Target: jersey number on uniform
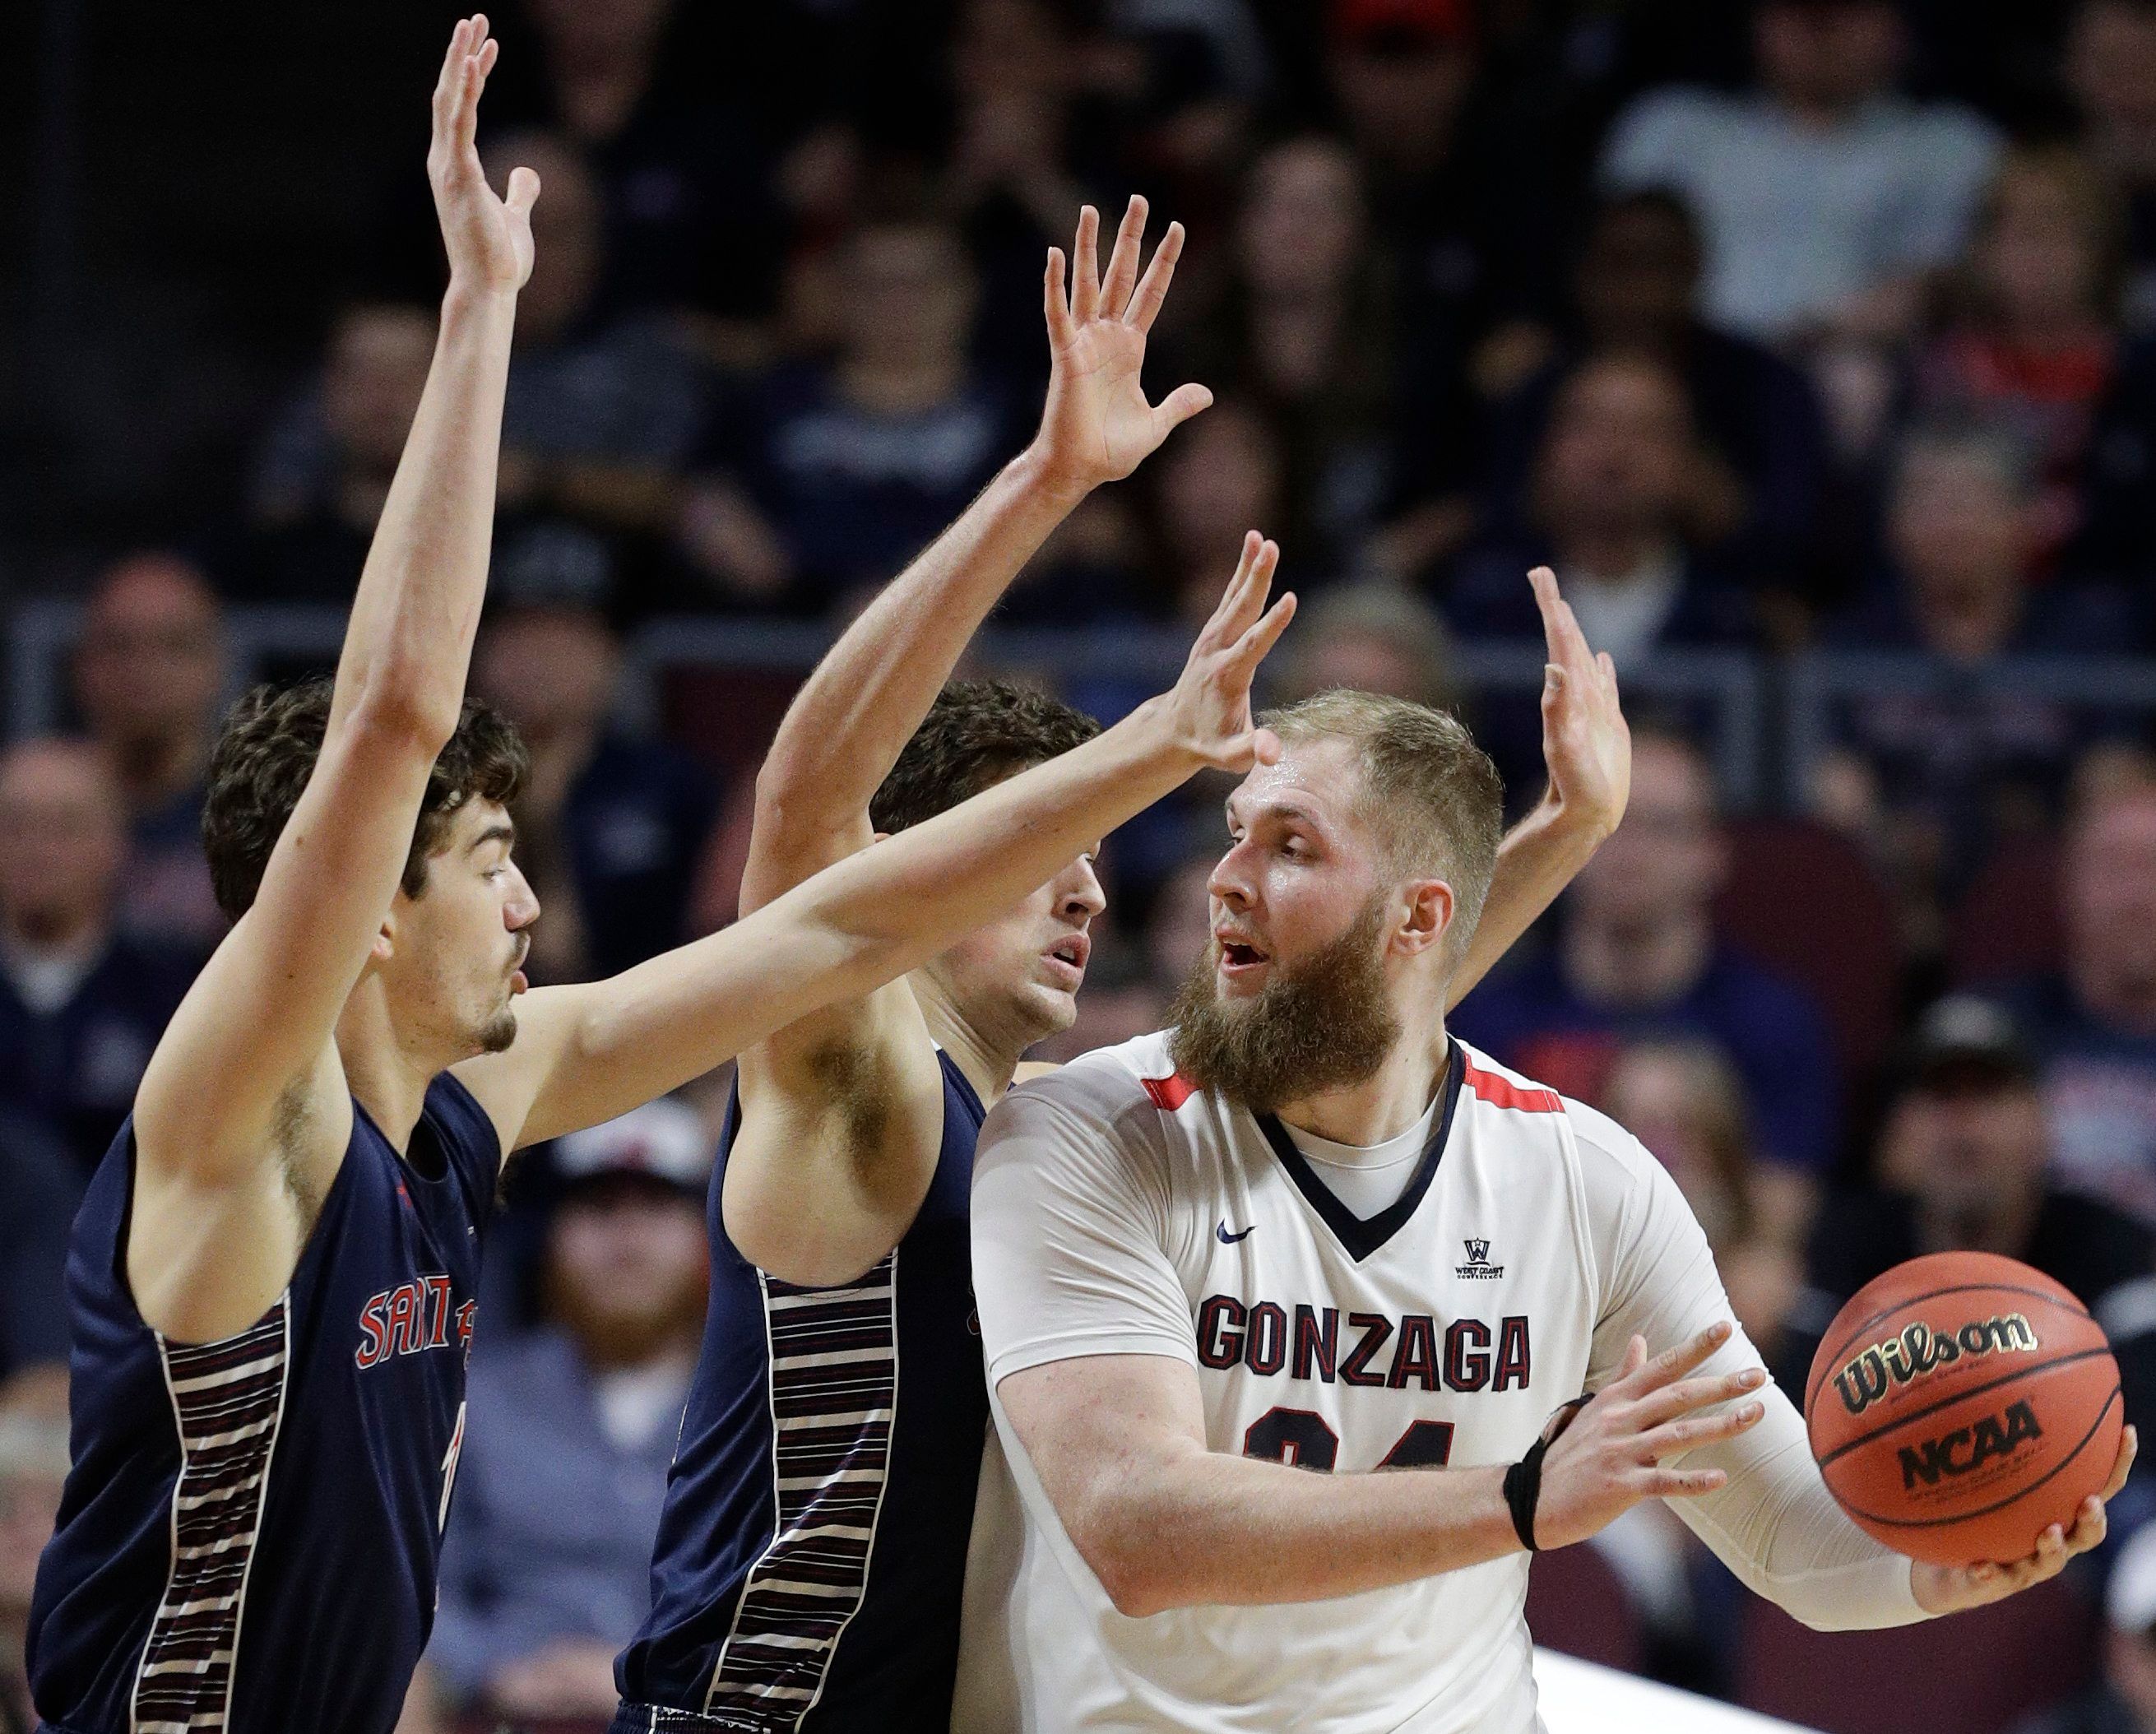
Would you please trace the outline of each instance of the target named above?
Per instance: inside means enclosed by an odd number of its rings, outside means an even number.
[[[1249,1458],[1328,1472],[1336,1467],[1339,1439],[1324,1418],[1308,1409],[1275,1407],[1246,1429],[1242,1454]],[[1454,1424],[1419,1419],[1411,1424],[1381,1462],[1379,1468],[1441,1467],[1448,1464],[1454,1433]]]
[[[444,1530],[465,1434],[467,1404],[460,1403],[453,1436],[444,1460],[442,1494],[438,1515],[438,1531]]]

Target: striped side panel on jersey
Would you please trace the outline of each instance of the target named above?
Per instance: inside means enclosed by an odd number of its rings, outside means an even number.
[[[282,1297],[260,1322],[242,1334],[201,1346],[158,1345],[180,1438],[182,1464],[172,1497],[171,1574],[141,1659],[131,1706],[131,1734],[223,1734],[229,1718],[248,1577],[259,1530],[286,1388],[290,1348],[287,1299]]]
[[[896,1250],[856,1282],[837,1287],[804,1289],[766,1276],[762,1280],[768,1343],[777,1520],[772,1541],[747,1576],[706,1700],[706,1711],[741,1718],[742,1726],[793,1731],[820,1696],[838,1641],[865,1597],[870,1558],[886,1482],[897,1388]]]

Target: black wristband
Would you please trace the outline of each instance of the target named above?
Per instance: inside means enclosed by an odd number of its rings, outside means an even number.
[[[1584,1395],[1560,1407],[1521,1460],[1508,1469],[1502,1482],[1502,1491],[1516,1533],[1524,1547],[1531,1552],[1540,1551],[1534,1532],[1534,1521],[1538,1502],[1543,1463],[1547,1451],[1590,1398]]]
[[[1522,1460],[1507,1468],[1502,1487],[1515,1531],[1524,1547],[1531,1552],[1539,1551],[1533,1531],[1534,1515],[1538,1500],[1542,1464],[1549,1442],[1538,1437]]]

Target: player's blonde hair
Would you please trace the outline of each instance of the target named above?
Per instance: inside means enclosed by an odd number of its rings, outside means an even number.
[[[1393,870],[1403,875],[1440,877],[1452,889],[1455,904],[1450,953],[1456,961],[1476,927],[1492,878],[1502,829],[1502,784],[1496,766],[1461,722],[1450,714],[1399,698],[1348,689],[1332,689],[1267,713],[1260,720],[1288,745],[1324,739],[1345,739],[1355,744],[1363,774],[1361,813],[1384,843]]]

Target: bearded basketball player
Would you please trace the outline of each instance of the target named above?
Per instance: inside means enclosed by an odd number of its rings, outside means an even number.
[[[538,908],[513,860],[507,812],[525,758],[506,724],[462,695],[486,576],[500,423],[516,296],[530,267],[536,177],[520,168],[500,198],[485,184],[474,146],[477,103],[496,54],[482,17],[457,26],[436,89],[430,172],[451,269],[432,370],[360,581],[335,680],[254,698],[231,721],[215,755],[204,829],[215,885],[234,926],[175,1015],[80,1214],[70,1254],[72,1470],[35,1588],[27,1647],[33,1701],[51,1734],[386,1734],[395,1724],[433,1615],[439,1534],[454,1487],[485,1219],[506,1152],[621,1114],[835,998],[865,995],[1015,901],[1098,836],[1207,765],[1246,765],[1277,747],[1250,722],[1250,678],[1293,612],[1291,598],[1267,609],[1270,563],[1246,557],[1176,688],[1101,736],[780,896],[730,930],[604,982],[524,993],[521,966]]]
[[[746,1054],[711,1196],[713,1298],[654,1554],[653,1613],[620,1661],[618,1734],[664,1730],[942,1734],[949,1721],[966,1552],[988,1412],[968,1275],[968,1198],[976,1133],[1032,1044],[1070,1024],[1103,895],[1089,850],[1076,852],[1021,905],[877,993],[835,1004]],[[762,768],[742,905],[754,908],[816,871],[1088,737],[1095,726],[1053,700],[993,683],[943,686],[971,636],[1032,553],[1091,490],[1128,475],[1210,396],[1188,384],[1151,406],[1139,387],[1147,334],[1166,296],[1183,236],[1173,224],[1148,264],[1142,257],[1146,205],[1132,200],[1101,274],[1093,211],[1082,213],[1067,274],[1060,250],[1050,254],[1044,292],[1052,377],[1039,434],[969,510],[864,613],[796,697]],[[1545,706],[1552,795],[1507,841],[1477,953],[1453,983],[1460,992],[1552,898],[1621,813],[1630,758],[1614,689],[1549,586],[1542,591],[1558,674]],[[1277,551],[1252,535],[1243,556],[1270,565]]]
[[[1498,845],[1497,774],[1456,721],[1399,700],[1336,691],[1268,718],[1284,748],[1227,800],[1229,844],[1208,885],[1214,935],[1163,1032],[1091,1054],[1004,1097],[981,1134],[972,1215],[976,1289],[1003,1460],[984,1486],[955,1726],[966,1734],[1323,1727],[1343,1734],[1525,1734],[1538,1726],[1523,1605],[1531,1550],[1578,1542],[1644,1498],[1661,1497],[1749,1587],[1815,1627],[1885,1627],[1979,1604],[2051,1575],[2104,1534],[2103,1501],[2092,1496],[2027,1560],[1953,1572],[1911,1562],[1859,1531],[1826,1492],[1796,1413],[1734,1326],[1704,1237],[1667,1172],[1619,1126],[1450,1039],[1443,1016],[1476,931]],[[2108,1491],[2123,1484],[2133,1446],[2128,1432]]]

